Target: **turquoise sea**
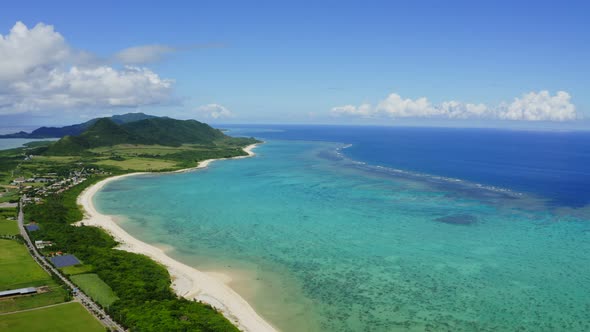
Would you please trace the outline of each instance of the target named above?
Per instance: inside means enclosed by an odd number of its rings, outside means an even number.
[[[167,247],[170,255],[200,269],[228,273],[234,280],[231,285],[266,319],[283,331],[590,331],[590,228],[588,208],[548,205],[545,198],[494,186],[481,186],[464,181],[421,176],[355,161],[344,156],[345,143],[270,139],[256,149],[257,157],[214,162],[209,168],[187,173],[136,176],[110,183],[94,197],[99,212],[115,215],[123,227],[141,240]]]

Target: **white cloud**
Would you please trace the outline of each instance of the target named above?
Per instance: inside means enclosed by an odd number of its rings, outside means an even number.
[[[91,64],[94,57],[86,52],[72,51],[61,35],[51,26],[40,23],[30,30],[23,23],[17,22],[8,35],[0,37],[0,115],[26,112],[50,114],[54,111],[59,110],[123,107],[133,107],[163,103],[169,99],[173,84],[172,80],[160,78],[157,74],[146,68],[128,66],[116,68],[102,64]]]
[[[491,115],[491,110],[486,105],[482,104],[477,104],[463,103],[456,101],[449,101],[439,104],[440,115],[443,116],[454,119],[482,118],[487,117]]]
[[[53,27],[42,23],[37,24],[34,28],[28,29],[26,25],[19,21],[13,27],[8,35],[4,36],[0,35],[0,80],[5,81],[18,79],[55,66],[62,62],[67,60],[71,52],[64,39],[59,33],[55,32]]]
[[[465,103],[457,101],[446,101],[434,106],[426,97],[415,99],[405,99],[396,93],[391,94],[374,108],[367,104],[363,104],[359,106],[347,105],[332,108],[331,113],[338,116],[342,115],[368,117],[416,118],[463,119],[491,119],[533,121],[562,121],[575,120],[577,116],[574,105],[570,101],[571,97],[567,92],[559,91],[554,97],[547,91],[527,93],[520,98],[516,98],[511,104],[502,103],[494,108],[484,104]]]
[[[577,117],[575,107],[570,101],[571,97],[566,91],[559,91],[555,96],[551,96],[548,91],[544,90],[537,93],[533,92],[528,93],[519,98],[515,98],[513,102],[498,114],[501,119],[535,121],[560,121],[575,120]]]
[[[440,113],[438,109],[434,108],[425,97],[414,100],[410,99],[403,99],[399,94],[392,93],[384,100],[379,103],[376,110],[385,114],[391,117],[429,117],[438,115]]]
[[[206,117],[214,119],[229,118],[233,117],[235,115],[229,110],[223,106],[218,104],[212,103],[213,104],[202,105],[197,108],[197,112]]]
[[[121,51],[116,54],[115,57],[117,60],[125,64],[131,64],[135,65],[140,64],[144,64],[156,62],[162,59],[166,55],[172,53],[176,51],[175,49],[169,46],[163,45],[145,45],[141,46],[137,46],[128,48]]]
[[[331,110],[332,114],[337,116],[342,115],[355,115],[365,117],[369,117],[373,115],[374,111],[370,104],[363,104],[357,107],[353,105],[347,105],[343,106],[335,107]]]

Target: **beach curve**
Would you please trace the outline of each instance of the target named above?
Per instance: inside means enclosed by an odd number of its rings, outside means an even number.
[[[222,276],[206,273],[175,260],[167,255],[162,249],[139,240],[128,233],[117,224],[111,216],[102,214],[97,211],[92,200],[93,196],[98,192],[108,183],[130,176],[145,174],[153,174],[146,172],[136,172],[107,178],[91,186],[83,191],[77,199],[77,203],[83,207],[85,214],[84,219],[77,223],[102,228],[114,237],[120,244],[117,249],[145,255],[165,266],[168,270],[172,279],[172,287],[177,294],[188,299],[195,299],[211,305],[220,311],[227,318],[241,330],[249,332],[276,332],[277,330],[256,313],[250,304],[224,282]],[[175,173],[185,172],[207,167],[212,162],[218,160],[244,158],[254,156],[253,149],[259,144],[252,144],[243,149],[249,155],[230,158],[211,159],[200,162],[197,167],[175,171]]]

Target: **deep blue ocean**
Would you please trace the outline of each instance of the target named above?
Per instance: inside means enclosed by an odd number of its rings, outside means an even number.
[[[473,183],[536,195],[547,200],[549,204],[572,207],[580,207],[590,203],[590,132],[580,131],[526,131],[491,129],[434,128],[360,126],[261,125],[224,126],[233,129],[232,133],[250,135],[264,139],[327,141],[351,144],[343,153],[352,159],[376,166],[382,166],[395,169],[469,181]]]

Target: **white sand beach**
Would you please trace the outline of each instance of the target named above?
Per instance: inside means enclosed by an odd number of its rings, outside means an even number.
[[[115,222],[111,216],[101,214],[96,210],[92,200],[93,196],[106,184],[124,177],[147,173],[139,172],[108,178],[86,189],[78,198],[78,203],[84,207],[86,214],[84,219],[80,223],[87,225],[100,227],[107,231],[121,244],[118,249],[146,255],[163,265],[167,268],[172,278],[173,288],[177,294],[189,299],[195,299],[210,304],[219,310],[241,330],[251,332],[278,331],[257,314],[251,306],[238,294],[225,283],[232,278],[216,273],[205,273],[175,260],[170,257],[161,249],[138,240],[124,230]],[[213,161],[222,159],[211,159],[200,162],[198,167],[182,170],[175,172],[184,172],[206,167]],[[253,151],[257,144],[253,144],[243,149],[249,155],[235,158],[243,158],[255,155]]]

